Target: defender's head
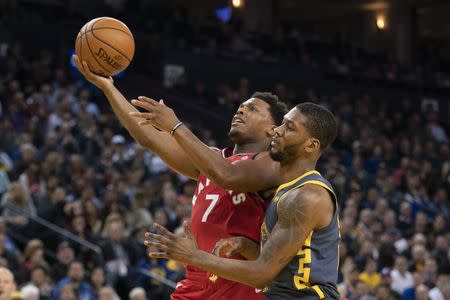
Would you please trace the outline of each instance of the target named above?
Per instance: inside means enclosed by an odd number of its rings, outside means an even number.
[[[228,134],[233,143],[238,144],[257,142],[270,138],[273,134],[273,129],[282,123],[283,115],[287,112],[287,108],[285,104],[279,100],[277,96],[268,92],[256,92],[251,97],[251,98],[241,104],[232,120],[231,128]]]
[[[322,106],[307,102],[298,105],[292,109],[284,116],[283,123],[275,129],[275,133],[272,139],[270,150],[271,158],[277,161],[283,162],[292,160],[300,156],[318,159],[324,149],[325,149],[332,143],[336,136],[337,132],[337,123],[333,114],[327,109]]]

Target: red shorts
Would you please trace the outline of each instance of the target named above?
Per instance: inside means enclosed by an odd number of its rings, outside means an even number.
[[[171,296],[170,300],[250,300],[264,300],[265,298],[262,293],[256,293],[255,288],[236,282],[220,278],[213,282],[206,277],[206,273],[199,276],[188,276],[188,278],[179,282],[175,290]]]

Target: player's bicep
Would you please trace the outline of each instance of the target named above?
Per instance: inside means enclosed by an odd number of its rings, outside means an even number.
[[[265,267],[269,271],[270,281],[288,264],[301,248],[304,242],[308,236],[315,227],[317,222],[316,212],[317,204],[316,200],[313,200],[303,197],[299,191],[292,191],[286,198],[279,200],[277,207],[277,213],[278,217],[277,222],[264,245],[262,249],[260,257],[258,259]]]
[[[260,158],[253,160],[246,160],[237,162],[233,165],[224,182],[225,188],[249,192],[255,192],[269,189],[280,184],[279,171],[279,163],[272,160],[268,155],[265,155]]]

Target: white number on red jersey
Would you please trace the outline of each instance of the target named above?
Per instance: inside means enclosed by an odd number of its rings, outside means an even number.
[[[206,222],[209,215],[213,209],[219,199],[219,195],[209,194],[205,197],[206,200],[210,200],[212,201],[208,207],[203,215],[202,220],[202,222]]]

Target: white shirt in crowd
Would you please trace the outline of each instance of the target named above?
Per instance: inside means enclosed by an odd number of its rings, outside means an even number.
[[[429,299],[432,300],[445,300],[444,296],[439,288],[437,286],[435,287],[429,291]]]
[[[391,285],[391,289],[402,295],[405,289],[412,287],[413,287],[414,283],[412,274],[410,272],[406,272],[403,276],[398,270],[394,269],[391,273],[391,277],[392,281]]]

